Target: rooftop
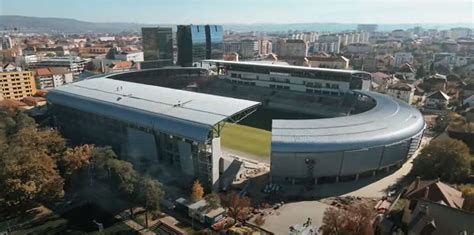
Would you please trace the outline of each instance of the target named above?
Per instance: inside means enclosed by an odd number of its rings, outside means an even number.
[[[365,73],[370,75],[371,74],[366,72],[355,70],[331,69],[323,68],[318,68],[302,66],[284,65],[280,64],[276,64],[260,63],[257,61],[242,62],[238,61],[213,60],[212,60],[203,60],[203,62],[212,63],[210,64],[215,64],[220,63],[218,64],[235,65],[254,66],[258,67],[275,68],[281,68],[297,70],[313,71],[326,72],[335,72],[348,74],[361,73]]]
[[[194,140],[202,141],[206,140],[209,133],[213,126],[243,111],[253,109],[261,103],[246,100],[230,98],[187,91],[147,85],[110,79],[106,76],[88,79],[62,86],[50,91],[47,95],[48,100],[54,104],[58,104],[126,122],[133,123],[140,126],[176,135]]]
[[[272,151],[277,152],[318,152],[339,151],[343,150],[348,151],[383,145],[392,144],[397,141],[401,141],[419,134],[425,128],[425,123],[420,112],[404,102],[389,96],[373,92],[361,91],[356,92],[369,97],[377,102],[375,107],[363,113],[341,117],[303,120],[273,120],[272,127]]]

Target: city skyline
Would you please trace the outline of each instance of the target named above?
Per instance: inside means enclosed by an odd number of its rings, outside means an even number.
[[[264,0],[260,1],[246,0],[227,0],[223,1],[213,0],[180,0],[176,1],[166,0],[155,2],[143,0],[134,1],[130,0],[108,0],[96,1],[86,0],[78,2],[69,2],[66,7],[64,2],[59,0],[49,0],[47,5],[40,1],[26,0],[8,1],[0,0],[0,15],[18,15],[44,17],[73,18],[79,20],[94,22],[125,22],[163,24],[213,23],[228,24],[237,23],[241,24],[266,23],[282,24],[287,23],[314,23],[318,22],[355,23],[399,24],[408,23],[474,23],[474,2],[467,0],[454,0],[447,5],[445,1],[437,0],[432,1],[424,0],[409,1],[405,0],[395,0],[381,2],[372,0],[360,0],[350,1],[344,0],[330,1],[326,0],[320,1],[303,0],[298,2],[287,0],[278,0],[274,1]],[[181,12],[178,18],[176,12]],[[422,7],[412,7],[416,5]]]

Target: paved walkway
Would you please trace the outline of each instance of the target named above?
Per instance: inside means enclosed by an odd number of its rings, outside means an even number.
[[[265,217],[265,222],[262,227],[277,234],[288,234],[290,226],[298,224],[303,224],[307,221],[307,217],[312,219],[312,226],[319,228],[322,224],[322,220],[325,210],[330,206],[317,201],[302,201],[304,202],[290,203],[284,205],[271,215]]]

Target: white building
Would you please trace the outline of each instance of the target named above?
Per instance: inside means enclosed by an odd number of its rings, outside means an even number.
[[[279,51],[278,55],[283,58],[303,58],[307,56],[308,48],[307,44],[305,41],[301,40],[287,40],[283,41],[280,41],[279,46]]]
[[[350,60],[343,56],[331,56],[325,57],[321,56],[318,56],[314,57],[307,57],[305,58],[306,64],[310,67],[321,68],[342,69],[349,69],[349,62]]]
[[[144,55],[142,51],[134,51],[130,52],[122,52],[118,54],[115,54],[114,57],[117,60],[128,61],[139,62],[143,62],[144,60]]]
[[[394,54],[394,67],[396,68],[400,68],[403,64],[407,63],[412,64],[414,60],[414,58],[411,52],[398,52]]]
[[[402,82],[397,82],[399,83],[392,84],[387,86],[386,93],[391,96],[399,99],[402,100],[411,105],[412,104],[415,90],[415,86]]]
[[[277,89],[329,95],[341,95],[353,89],[364,90],[370,90],[371,82],[371,74],[362,71],[318,68],[313,68],[301,66],[295,66],[268,64],[253,62],[241,62],[218,60],[205,60],[204,62],[217,65],[220,73],[220,78],[236,84],[265,87],[273,89]]]
[[[39,68],[34,70],[34,72],[36,83],[39,89],[52,89],[72,82],[73,80],[73,74],[65,68],[63,67],[50,67],[46,68]]]
[[[320,35],[318,39],[313,44],[313,52],[321,52],[336,53],[336,54],[340,52],[341,37],[338,35]]]
[[[99,37],[99,41],[104,42],[106,42],[115,41],[115,37],[113,36],[106,36],[102,37]]]
[[[239,41],[229,41],[224,43],[224,52],[227,53],[231,53],[233,52],[238,53],[240,58],[254,58],[258,55],[259,51],[259,42],[255,40],[243,40]]]

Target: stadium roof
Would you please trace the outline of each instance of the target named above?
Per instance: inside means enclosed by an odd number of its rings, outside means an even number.
[[[301,66],[290,65],[274,64],[268,64],[268,62],[248,61],[243,62],[241,61],[237,61],[215,60],[204,60],[201,62],[204,62],[212,64],[221,63],[219,64],[238,65],[242,65],[257,66],[271,68],[280,68],[293,69],[310,71],[331,72],[336,72],[348,74],[361,73],[371,74],[363,71],[354,70],[332,69],[324,68],[320,68]]]
[[[313,152],[348,151],[393,144],[413,137],[422,132],[425,126],[425,124],[422,114],[416,109],[404,102],[395,98],[374,92],[362,91],[358,92],[374,99],[376,103],[375,107],[363,113],[342,117],[307,120],[273,120],[272,127],[272,152]]]
[[[181,90],[115,80],[102,77],[89,79],[62,86],[50,91],[47,96],[48,100],[52,103],[61,105],[88,112],[159,131],[194,140],[203,141],[207,139],[209,132],[213,126],[234,116],[244,111],[253,109],[261,103],[246,100],[230,98]]]

